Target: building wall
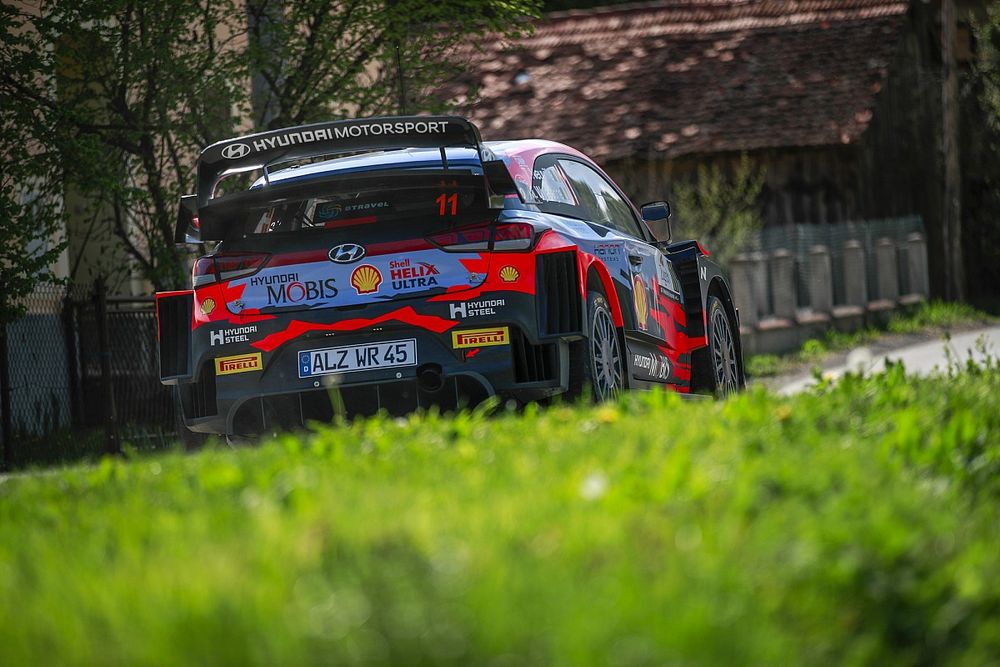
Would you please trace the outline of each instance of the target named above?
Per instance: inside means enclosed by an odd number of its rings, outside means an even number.
[[[889,76],[879,94],[871,123],[857,146],[859,206],[866,218],[881,218],[917,214],[923,218],[928,240],[931,287],[943,284],[943,263],[937,249],[943,245],[942,228],[944,177],[942,146],[942,86],[940,29],[937,19],[938,7],[923,3],[913,3]]]
[[[865,219],[865,212],[858,186],[862,179],[859,173],[858,152],[850,147],[831,147],[772,149],[747,153],[756,171],[763,170],[765,180],[759,202],[764,224],[768,226],[807,223],[835,223]],[[732,173],[742,156],[735,153],[689,156],[677,159],[629,160],[610,163],[606,170],[637,203],[671,197],[671,185],[690,181],[697,178],[699,167],[717,167],[724,173]],[[677,211],[678,217],[683,217],[683,211]]]
[[[750,151],[748,155],[757,168],[765,170],[765,185],[760,197],[761,212],[765,226],[805,223],[821,224],[892,218],[917,215],[923,219],[927,232],[932,290],[943,281],[943,263],[936,249],[942,246],[943,172],[941,124],[942,112],[942,84],[937,4],[913,3],[887,78],[878,91],[872,111],[868,127],[860,139],[850,144],[810,147],[787,147]],[[608,172],[638,202],[670,197],[671,183],[695,178],[699,167],[716,165],[731,171],[740,156],[737,152],[687,156],[671,159],[652,153],[606,164]],[[974,114],[975,99],[962,99],[964,119]],[[974,154],[967,140],[965,150]]]

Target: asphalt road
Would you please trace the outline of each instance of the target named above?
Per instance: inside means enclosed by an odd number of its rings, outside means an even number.
[[[852,351],[843,365],[823,371],[824,377],[838,378],[848,371],[875,373],[884,371],[887,360],[903,362],[908,373],[926,375],[935,370],[943,370],[948,365],[948,354],[945,349],[950,349],[952,359],[964,363],[970,356],[981,364],[984,358],[983,350],[994,356],[1000,355],[1000,327],[995,326],[954,334],[947,343],[943,340],[921,343],[901,348],[879,355],[873,355],[868,348],[862,347]],[[815,378],[808,377],[792,381],[780,387],[778,393],[787,395],[799,392],[815,384]]]

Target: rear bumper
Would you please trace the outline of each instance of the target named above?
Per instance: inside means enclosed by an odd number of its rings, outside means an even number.
[[[398,416],[417,409],[436,407],[446,412],[477,404],[490,396],[521,401],[537,400],[563,392],[568,388],[570,338],[540,340],[515,323],[496,324],[508,330],[506,344],[454,349],[452,335],[401,329],[307,338],[287,345],[265,358],[262,370],[217,376],[213,359],[203,361],[195,382],[178,384],[186,424],[191,430],[209,433],[246,435],[300,427],[313,420],[328,421],[339,415],[348,418],[385,411]],[[298,378],[298,353],[303,350],[399,340],[403,338],[416,338],[417,360],[416,365]]]
[[[223,434],[251,434],[334,417],[372,414],[382,409],[397,415],[430,406],[452,409],[474,404],[490,396],[521,401],[538,400],[567,390],[569,379],[569,345],[582,337],[582,307],[574,249],[555,252],[502,259],[500,268],[519,265],[508,290],[459,292],[422,300],[388,301],[357,307],[298,312],[267,319],[221,324],[196,323],[188,335],[161,336],[161,359],[168,359],[162,381],[177,385],[185,424],[194,431]],[[416,364],[299,378],[299,354],[304,351],[402,340],[415,339]],[[507,329],[505,340],[475,337],[474,331]],[[227,359],[235,366],[231,372],[218,372],[216,363]],[[187,321],[180,306],[175,327],[179,332]],[[173,345],[180,350],[175,354],[164,354]],[[471,336],[457,340],[455,334]]]

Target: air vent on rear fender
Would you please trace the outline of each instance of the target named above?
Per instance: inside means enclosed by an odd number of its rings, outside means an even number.
[[[185,413],[192,418],[198,418],[217,414],[216,390],[214,362],[210,360],[203,363],[196,382],[185,386],[186,400]]]
[[[513,330],[511,343],[515,378],[515,382],[520,383],[550,381],[555,379],[558,368],[558,343],[535,345],[531,344],[519,330]]]
[[[684,306],[687,317],[687,336],[692,337],[699,337],[704,335],[704,320],[700,281],[698,274],[698,267],[697,256],[689,253],[690,259],[679,260],[672,257],[674,267],[681,284],[681,290],[684,302]]]
[[[191,292],[177,295],[161,296],[156,300],[159,340],[160,378],[164,379],[189,375],[191,327],[193,300]]]
[[[536,262],[536,298],[539,329],[542,335],[582,334],[581,316],[582,306],[580,294],[575,252],[560,252],[538,255]]]

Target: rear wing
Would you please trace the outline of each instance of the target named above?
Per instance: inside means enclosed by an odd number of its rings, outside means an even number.
[[[198,227],[198,212],[210,205],[219,182],[226,176],[247,171],[263,170],[265,189],[269,187],[268,168],[280,163],[315,157],[371,151],[411,148],[437,148],[441,150],[442,168],[447,171],[448,163],[445,149],[451,147],[467,147],[475,149],[483,168],[483,183],[491,208],[502,208],[502,197],[519,193],[505,165],[483,146],[478,128],[465,118],[453,116],[407,116],[403,117],[380,117],[320,123],[260,133],[218,142],[204,149],[199,157],[197,194],[182,197],[174,240],[179,243],[220,239],[217,229],[208,237],[203,233],[210,230]],[[251,191],[224,197],[232,204],[234,199],[250,195]]]

